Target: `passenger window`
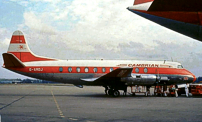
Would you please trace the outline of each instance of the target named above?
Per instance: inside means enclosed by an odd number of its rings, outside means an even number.
[[[70,72],[72,72],[72,68],[70,66],[68,69],[68,72],[72,73]]]
[[[113,68],[110,68],[110,72],[114,71],[113,70]]]
[[[139,68],[135,68],[135,72],[138,73],[139,73]]]
[[[77,72],[80,72],[80,68],[78,66],[76,69]]]
[[[89,70],[86,66],[85,71],[86,72],[90,71]]]
[[[144,73],[147,73],[148,71],[148,69],[146,68],[144,68]]]
[[[102,71],[103,73],[106,72],[106,68],[102,68]]]
[[[95,73],[99,70],[95,67],[94,69],[93,69]]]
[[[59,71],[62,72],[63,70],[63,68],[61,67],[59,67]]]

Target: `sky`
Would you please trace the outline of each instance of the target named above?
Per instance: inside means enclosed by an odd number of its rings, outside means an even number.
[[[15,30],[21,30],[24,34],[27,42],[32,52],[38,55],[48,57],[60,59],[106,59],[142,60],[163,61],[163,60],[180,62],[183,66],[197,76],[202,76],[202,42],[190,38],[165,28],[141,17],[127,10],[126,8],[133,5],[134,0],[56,0],[0,0],[0,54],[7,52],[12,34]],[[0,78],[28,78],[17,74],[0,67]],[[0,57],[0,64],[3,65],[2,54]]]

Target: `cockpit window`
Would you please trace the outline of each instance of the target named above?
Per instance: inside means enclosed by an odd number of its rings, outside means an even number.
[[[184,67],[181,65],[179,65],[176,67],[182,69]]]

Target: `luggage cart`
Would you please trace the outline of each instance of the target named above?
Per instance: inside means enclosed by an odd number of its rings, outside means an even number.
[[[144,94],[145,96],[149,96],[147,95],[151,93],[150,92],[147,88],[147,86],[141,86],[135,85],[137,86],[131,86],[131,92],[133,96],[136,96],[136,94]]]
[[[194,96],[198,95],[202,95],[202,84],[201,83],[199,84],[190,84],[189,87],[191,88],[189,88],[192,95]]]

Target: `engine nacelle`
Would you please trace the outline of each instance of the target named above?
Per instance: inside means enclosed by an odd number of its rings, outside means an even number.
[[[132,74],[132,76],[131,77],[127,77],[121,78],[122,83],[123,82],[126,82],[126,85],[151,85],[155,84],[157,80],[157,76],[156,75],[144,74]]]

